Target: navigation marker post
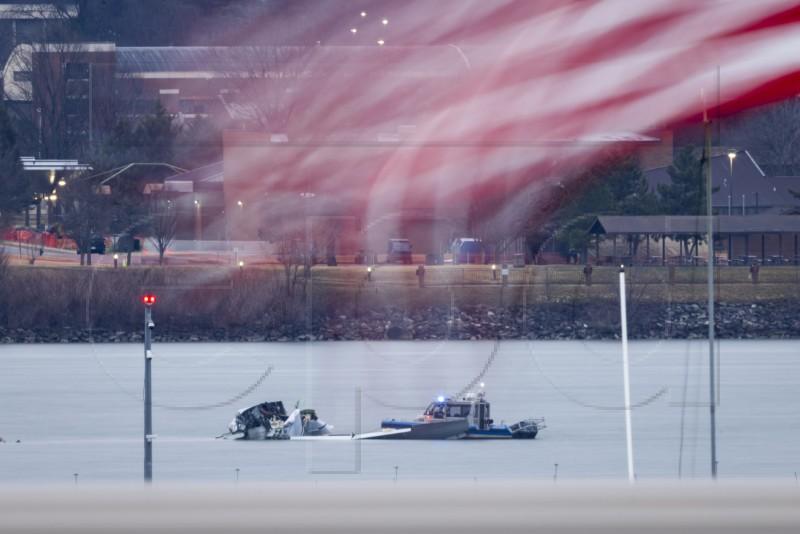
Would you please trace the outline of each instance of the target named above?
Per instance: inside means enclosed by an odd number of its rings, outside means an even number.
[[[627,325],[626,296],[625,273],[624,265],[620,265],[619,278],[620,305],[621,319],[621,332],[623,363],[624,399],[624,405],[626,432],[627,464],[628,480],[630,484],[635,482],[633,449],[631,419],[630,381],[629,372],[628,340]]]
[[[152,483],[152,442],[155,437],[152,432],[152,407],[151,384],[151,362],[152,358],[151,341],[151,332],[156,327],[152,319],[152,308],[156,301],[156,296],[148,293],[143,295],[141,300],[145,307],[144,336],[144,350],[145,364],[144,387],[144,480],[146,484]]]

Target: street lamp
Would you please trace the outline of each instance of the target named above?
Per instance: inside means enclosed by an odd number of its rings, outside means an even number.
[[[202,238],[202,215],[200,201],[198,200],[194,200],[195,210],[195,240],[200,241]]]
[[[362,11],[360,14],[361,17],[364,18],[367,16],[367,12],[366,11]]]
[[[118,266],[119,255],[116,252],[114,255],[113,253],[113,263],[115,270]]]
[[[729,199],[728,206],[728,215],[732,215],[732,210],[733,188],[733,164],[737,154],[735,150],[731,150],[727,153],[728,159],[729,157],[731,179],[730,184],[728,199]]]
[[[60,187],[64,187],[66,186],[66,182],[63,177],[58,182],[58,186]]]
[[[384,26],[388,25],[389,22],[387,18],[383,18],[382,21],[381,21]]]
[[[385,43],[386,42],[382,39],[379,39],[377,42],[377,43],[379,46],[383,46]]]
[[[352,34],[356,34],[358,30],[356,30],[358,29],[354,27],[350,29],[350,31]]]
[[[237,202],[237,206],[241,208],[245,205],[244,204],[243,201],[239,200]]]

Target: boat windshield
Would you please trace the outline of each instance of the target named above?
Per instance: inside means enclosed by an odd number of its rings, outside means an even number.
[[[444,418],[445,414],[446,404],[434,402],[429,405],[426,409],[424,413],[425,416],[430,416],[433,418]]]
[[[424,415],[429,416],[435,419],[439,419],[447,417],[468,417],[470,412],[470,404],[466,403],[460,404],[456,404],[441,402],[433,402],[425,410]]]

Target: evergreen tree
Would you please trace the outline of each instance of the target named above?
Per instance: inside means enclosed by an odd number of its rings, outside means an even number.
[[[174,146],[178,131],[174,124],[172,118],[159,101],[154,108],[153,113],[143,118],[137,126],[134,133],[136,144],[139,152],[137,162],[172,162],[174,155]]]
[[[649,187],[637,157],[629,154],[610,154],[599,161],[589,169],[579,181],[588,188],[578,199],[572,209],[579,214],[606,215],[641,215],[654,212],[656,208],[656,197],[649,191]]]
[[[672,164],[667,170],[671,180],[670,184],[660,184],[657,189],[662,212],[671,215],[699,215],[707,213],[706,202],[706,185],[703,173],[703,162],[694,147],[685,147],[677,153]]]
[[[17,143],[17,137],[6,109],[0,104],[0,224],[4,226],[9,225],[12,219],[33,202],[33,190],[31,184],[24,175]]]
[[[556,234],[559,249],[562,254],[576,253],[584,248],[589,240],[588,229],[598,215],[643,215],[656,213],[658,209],[657,199],[651,191],[637,157],[630,154],[611,153],[604,156],[573,182],[584,189],[578,191],[573,200],[561,210],[557,218],[558,230]]]

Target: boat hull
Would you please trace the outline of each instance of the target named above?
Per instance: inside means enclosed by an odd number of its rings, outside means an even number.
[[[456,420],[428,423],[388,420],[382,422],[381,428],[385,430],[392,430],[408,428],[411,431],[400,434],[389,433],[383,438],[379,436],[372,439],[401,439],[424,440],[460,439],[465,437],[469,430],[469,426],[466,420]]]
[[[465,439],[534,439],[538,433],[538,427],[534,424],[524,424],[528,422],[521,422],[511,426],[503,425],[492,426],[482,429],[476,426],[468,425],[466,419],[432,423],[413,421],[383,420],[381,425],[382,429],[399,429],[408,428],[412,429],[410,435],[393,439],[444,439],[440,437],[416,437],[425,434],[435,435],[439,429],[430,429],[426,428],[463,422],[466,427],[465,431],[452,438]]]

